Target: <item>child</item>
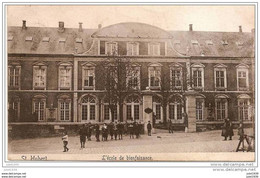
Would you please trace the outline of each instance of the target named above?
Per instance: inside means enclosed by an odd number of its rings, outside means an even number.
[[[62,138],[64,147],[64,151],[62,152],[66,152],[70,149],[67,147],[68,143],[68,136],[66,131],[65,131]]]

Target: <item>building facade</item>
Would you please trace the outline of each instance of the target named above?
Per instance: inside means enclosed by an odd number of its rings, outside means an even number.
[[[32,122],[39,123],[72,123],[76,124],[89,122],[94,123],[112,122],[111,120],[126,121],[135,119],[145,124],[154,119],[156,123],[163,123],[170,119],[175,125],[187,123],[190,130],[195,132],[197,124],[206,123],[222,123],[225,118],[229,118],[235,122],[243,121],[249,123],[253,120],[254,97],[254,63],[255,59],[254,52],[254,30],[250,33],[242,32],[242,26],[238,32],[205,32],[193,31],[191,24],[188,31],[166,31],[157,27],[141,23],[120,23],[102,28],[100,24],[97,29],[83,29],[81,22],[78,29],[65,28],[64,23],[60,22],[58,28],[32,27],[27,27],[24,20],[23,25],[19,27],[8,27],[8,118],[10,123]],[[130,86],[131,91],[125,87],[122,91],[122,102],[116,107],[115,112],[111,112],[107,98],[105,83],[108,70],[104,70],[103,65],[109,58],[127,59],[133,70],[125,75],[125,85]],[[149,107],[153,112],[145,112]]]

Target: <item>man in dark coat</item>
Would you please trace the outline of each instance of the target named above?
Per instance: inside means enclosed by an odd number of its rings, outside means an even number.
[[[114,132],[114,124],[111,120],[111,122],[108,126],[109,133],[111,137],[111,140],[113,140]]]
[[[116,121],[115,124],[112,126],[114,126],[113,131],[115,140],[117,140],[118,130],[118,125]]]
[[[138,126],[137,122],[135,121],[134,120],[133,127],[133,132],[135,133],[132,133],[136,135],[136,139],[137,138]]]
[[[122,140],[123,130],[124,130],[124,126],[119,120],[118,127],[119,140]]]
[[[100,141],[99,137],[100,133],[99,125],[97,123],[95,127],[95,131],[96,141],[99,142],[100,142]]]
[[[152,125],[151,125],[150,121],[148,121],[147,128],[148,132],[148,136],[151,136]]]
[[[102,141],[107,141],[108,134],[108,130],[106,122],[102,127]]]
[[[88,141],[91,141],[91,137],[92,129],[91,123],[89,121],[87,128],[87,135]]]
[[[132,122],[130,122],[128,129],[129,131],[130,137],[131,138],[129,139],[134,138],[134,128],[132,127],[134,127]]]
[[[172,122],[169,118],[168,123],[168,127],[169,133],[173,133],[173,129]]]
[[[84,124],[80,129],[79,133],[80,137],[81,148],[85,148],[86,136],[86,128]]]
[[[225,119],[225,120],[222,132],[222,136],[225,137],[224,141],[228,139],[226,138],[229,137],[229,140],[232,140],[232,136],[234,135],[233,131],[233,127],[231,121],[229,119]]]

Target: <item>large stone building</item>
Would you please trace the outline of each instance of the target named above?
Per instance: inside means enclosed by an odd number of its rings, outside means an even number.
[[[105,27],[99,25],[97,29],[82,29],[82,23],[79,23],[79,28],[66,28],[62,21],[57,28],[37,27],[27,27],[24,20],[23,25],[19,27],[8,27],[8,103],[9,123],[35,122],[35,124],[53,123],[58,124],[76,124],[88,122],[95,123],[109,122],[113,119],[123,121],[134,119],[146,123],[154,117],[156,124],[171,119],[175,125],[183,125],[186,120],[190,131],[195,131],[197,125],[212,123],[216,124],[222,123],[224,118],[229,118],[235,122],[242,120],[248,123],[252,122],[254,102],[254,30],[248,33],[242,32],[241,25],[237,32],[211,32],[193,31],[191,24],[188,31],[167,31],[151,25],[140,23],[120,23]],[[132,76],[127,76],[127,85],[130,81],[133,91],[124,93],[123,103],[118,107],[116,112],[112,115],[106,101],[104,80],[102,80],[106,75],[100,64],[110,56],[113,50],[117,51],[116,58],[126,58],[130,60],[136,71]],[[152,114],[144,111],[148,108],[152,109]],[[120,107],[123,113],[119,114]]]

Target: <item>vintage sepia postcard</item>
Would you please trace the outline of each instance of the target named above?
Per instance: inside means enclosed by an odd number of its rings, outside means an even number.
[[[199,161],[203,162],[222,161],[254,162],[256,158],[255,153],[255,134],[257,128],[255,124],[255,42],[255,5],[237,5],[164,4],[152,5],[146,4],[118,5],[108,4],[70,4],[32,4],[14,5],[10,4],[6,7],[6,29],[4,45],[6,56],[5,62],[6,82],[6,99],[5,104],[6,118],[3,118],[5,125],[7,144],[7,160],[12,161],[82,161],[105,162],[109,161],[136,162],[176,162]]]

